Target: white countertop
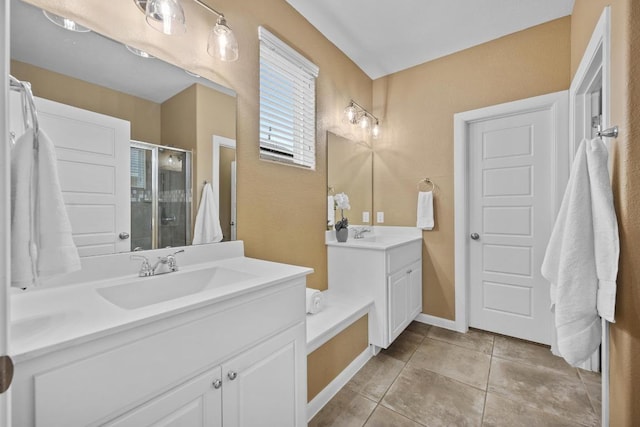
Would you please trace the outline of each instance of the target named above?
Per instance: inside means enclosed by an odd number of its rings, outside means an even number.
[[[354,226],[349,226],[349,236],[347,242],[337,242],[334,230],[326,231],[325,240],[327,246],[336,247],[344,247],[374,250],[387,250],[410,242],[422,240],[422,230],[414,227],[376,226],[363,226],[358,225]],[[363,234],[364,238],[356,239],[354,236],[354,230],[363,227],[372,231]]]
[[[15,362],[20,362],[57,349],[87,341],[166,317],[233,298],[289,280],[306,276],[314,271],[310,268],[281,264],[239,256],[183,266],[181,270],[166,274],[179,282],[182,275],[198,270],[214,267],[222,267],[251,274],[257,277],[236,283],[204,290],[200,292],[135,309],[123,309],[111,303],[98,294],[97,289],[150,278],[137,278],[136,274],[129,274],[117,277],[23,292],[12,292],[10,301],[11,307],[11,327],[10,354]]]

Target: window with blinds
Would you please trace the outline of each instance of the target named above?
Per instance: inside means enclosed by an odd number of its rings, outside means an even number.
[[[318,75],[318,67],[264,28],[259,26],[260,54],[260,158],[297,165],[315,170],[315,80]]]

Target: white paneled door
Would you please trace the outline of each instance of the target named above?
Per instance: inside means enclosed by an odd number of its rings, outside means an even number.
[[[40,126],[51,139],[56,148],[58,173],[65,204],[72,228],[73,238],[81,256],[99,255],[130,251],[130,176],[129,172],[130,150],[130,123],[124,120],[41,98],[35,98]],[[24,132],[19,94],[11,92],[10,129],[18,137]]]
[[[469,124],[469,269],[470,295],[469,326],[545,344],[551,343],[552,318],[550,310],[549,284],[540,275],[540,267],[553,224],[554,210],[553,172],[555,163],[553,159],[553,114],[549,109],[543,109],[477,121]]]

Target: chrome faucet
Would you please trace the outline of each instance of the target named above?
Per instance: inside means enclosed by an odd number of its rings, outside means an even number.
[[[142,255],[131,255],[130,258],[132,260],[141,259],[142,263],[139,272],[139,277],[145,277],[152,276],[158,274],[164,274],[172,272],[178,271],[177,261],[175,256],[176,254],[184,252],[184,249],[172,253],[162,257],[158,257],[158,259],[152,267],[148,258]],[[166,271],[156,272],[156,270],[160,264],[164,265],[168,265]]]
[[[360,227],[362,228],[354,228],[354,239],[360,239],[364,238],[364,233],[373,231],[369,228],[365,227]]]

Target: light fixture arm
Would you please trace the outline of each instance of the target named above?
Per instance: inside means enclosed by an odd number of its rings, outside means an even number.
[[[224,14],[216,10],[203,2],[204,1],[198,0],[193,0],[194,2],[198,4],[202,7],[218,16],[218,20],[225,20]]]
[[[350,105],[357,107],[361,112],[364,115],[366,115],[370,117],[377,123],[379,123],[379,119],[378,118],[363,107],[352,99],[350,101]],[[193,0],[196,1],[200,1],[198,0]]]

